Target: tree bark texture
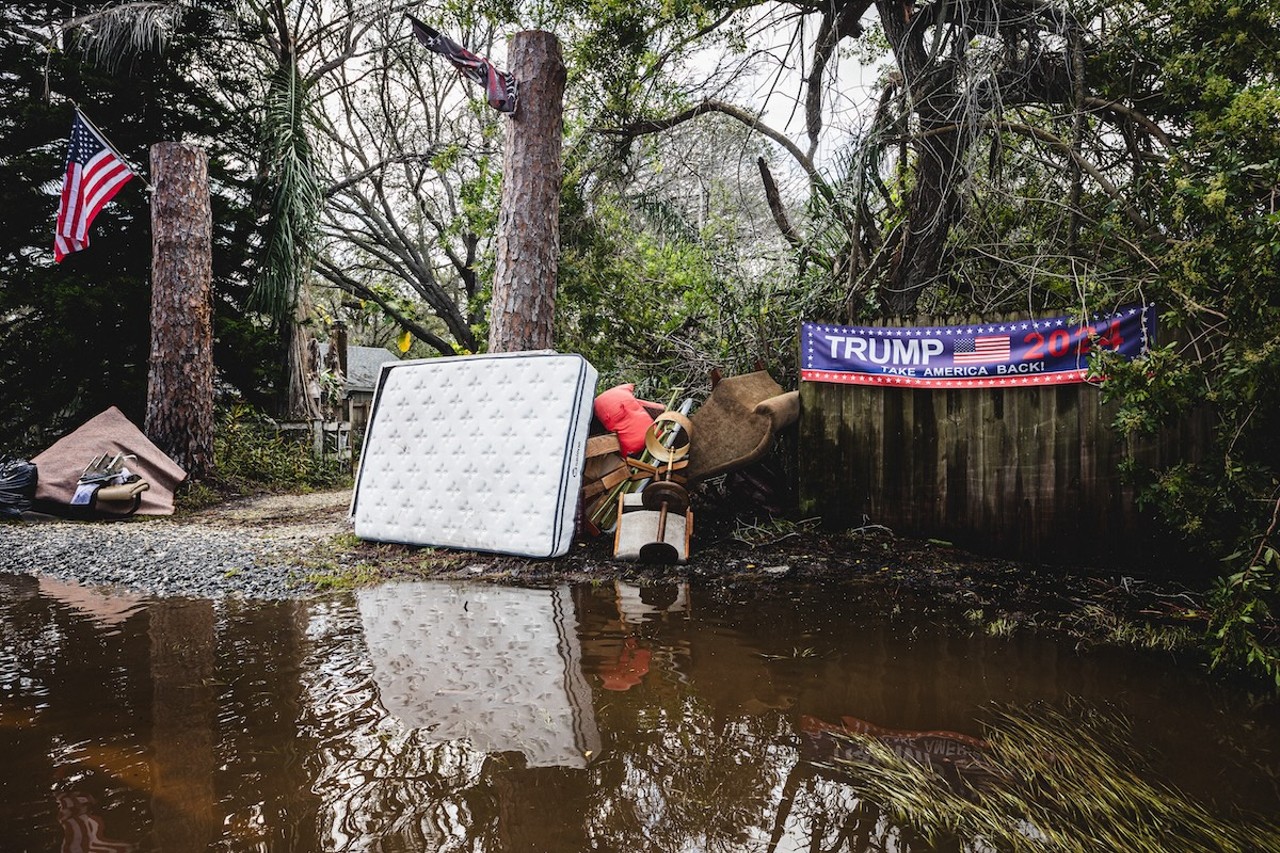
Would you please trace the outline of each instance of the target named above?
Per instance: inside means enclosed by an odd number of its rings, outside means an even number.
[[[492,291],[489,352],[509,352],[551,348],[559,252],[558,212],[562,170],[563,100],[566,76],[560,43],[551,32],[527,31],[514,35],[509,58],[510,72],[519,84],[519,107],[506,126],[502,190],[497,239],[495,276]]]
[[[906,199],[907,216],[905,234],[899,248],[891,279],[883,293],[883,303],[889,315],[898,316],[914,312],[925,288],[934,280],[945,275],[946,243],[953,225],[960,217],[963,205],[960,190],[965,179],[962,157],[970,141],[967,131],[950,131],[934,136],[927,136],[914,142],[916,179]],[[919,113],[922,127],[934,128],[943,121],[921,109]]]
[[[282,410],[286,418],[296,421],[307,422],[322,417],[319,378],[322,367],[320,363],[318,343],[309,330],[305,321],[313,309],[312,302],[304,291],[299,293],[294,310],[294,319],[286,331],[288,340],[285,352],[285,367],[287,379],[285,404]]]
[[[213,352],[211,289],[212,269],[211,255],[212,225],[206,153],[201,149],[181,143],[165,142],[151,146],[151,163],[154,186],[152,197],[152,282],[151,337],[145,434],[195,479],[208,477],[213,471]]]
[[[964,180],[959,172],[972,132],[958,129],[963,106],[956,93],[957,65],[949,58],[936,62],[923,42],[930,23],[952,25],[949,21],[917,16],[917,8],[906,0],[877,0],[877,10],[919,120],[920,133],[912,142],[915,180],[906,202],[905,234],[895,256],[890,278],[882,297],[887,314],[899,315],[913,312],[925,287],[942,272],[947,237],[962,208],[959,192]]]

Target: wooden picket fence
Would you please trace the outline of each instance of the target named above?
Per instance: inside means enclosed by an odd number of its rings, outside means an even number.
[[[1208,446],[1211,426],[1206,416],[1188,415],[1178,425],[1147,441],[1120,437],[1112,427],[1115,405],[1103,403],[1100,388],[1089,384],[989,389],[921,389],[801,382],[799,477],[801,512],[820,517],[829,529],[882,525],[901,535],[942,539],[973,550],[1029,559],[1097,565],[1155,557],[1163,540],[1156,524],[1136,506],[1134,491],[1120,472],[1127,463],[1146,469],[1201,455]]]

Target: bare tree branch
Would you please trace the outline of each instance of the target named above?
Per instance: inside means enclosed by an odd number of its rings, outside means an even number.
[[[804,240],[791,224],[784,207],[775,181],[764,157],[758,157],[757,162],[769,208],[782,235],[790,245],[797,249],[801,249],[804,245]]]
[[[1153,121],[1149,117],[1134,109],[1117,101],[1101,99],[1092,97],[1085,97],[1081,99],[1082,105],[1089,109],[1105,112],[1110,112],[1128,119],[1139,125],[1161,144],[1166,149],[1171,149],[1175,146],[1173,140]]]
[[[638,121],[618,128],[596,128],[597,132],[630,138],[663,132],[707,113],[722,113],[750,127],[781,146],[793,157],[813,182],[818,183],[821,179],[811,158],[782,133],[760,122],[758,115],[742,108],[719,100],[709,99],[670,117]]]
[[[390,165],[405,163],[427,163],[435,155],[434,151],[413,153],[406,153],[385,158],[338,182],[332,184],[324,190],[324,197],[329,198],[359,183],[380,172]]]
[[[812,158],[817,151],[823,123],[822,114],[822,96],[825,89],[824,80],[826,68],[840,41],[847,37],[855,37],[861,34],[862,28],[859,19],[871,5],[871,0],[855,0],[855,2],[846,2],[834,8],[826,7],[822,11],[818,34],[815,41],[813,59],[805,78],[806,92],[806,127],[810,142],[807,156]]]
[[[421,323],[401,311],[395,303],[378,292],[368,287],[328,260],[322,259],[316,263],[316,271],[340,289],[362,299],[374,302],[389,316],[415,337],[433,347],[443,355],[454,355],[455,351],[449,342],[434,333]]]

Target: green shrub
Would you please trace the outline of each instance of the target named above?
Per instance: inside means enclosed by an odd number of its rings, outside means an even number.
[[[221,485],[239,491],[317,489],[337,488],[351,483],[350,460],[331,456],[316,457],[313,453],[310,432],[305,430],[294,436],[290,436],[269,419],[244,404],[238,403],[220,411],[214,439],[216,478]]]

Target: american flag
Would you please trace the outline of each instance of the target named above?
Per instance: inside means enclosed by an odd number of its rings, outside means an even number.
[[[1008,336],[982,336],[977,338],[967,337],[958,338],[954,344],[953,353],[953,364],[1007,362],[1010,357],[1010,340]]]
[[[82,250],[89,245],[88,229],[100,209],[134,176],[133,172],[94,128],[76,110],[71,133],[65,175],[58,212],[54,243],[55,261],[59,262],[69,253]]]
[[[506,73],[498,70],[486,59],[467,50],[446,36],[411,15],[407,15],[415,35],[428,49],[443,55],[465,76],[485,88],[488,103],[499,112],[514,113],[517,105],[517,83]]]

